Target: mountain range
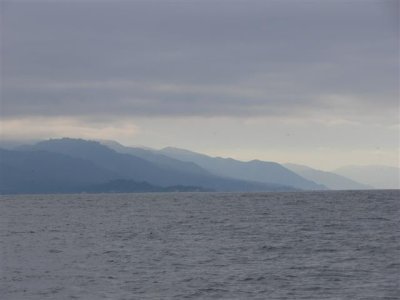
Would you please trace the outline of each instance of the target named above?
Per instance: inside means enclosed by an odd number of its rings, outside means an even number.
[[[400,189],[400,168],[396,167],[377,165],[368,165],[366,166],[347,166],[336,169],[334,172],[342,176],[344,176],[353,180],[365,183],[375,188],[388,189]]]
[[[284,185],[245,181],[216,175],[208,172],[190,163],[178,162],[174,166],[173,159],[164,158],[168,163],[156,163],[131,154],[120,153],[98,142],[75,139],[64,138],[44,141],[31,145],[21,146],[14,150],[2,150],[0,157],[0,165],[1,173],[0,177],[2,193],[67,192],[94,192],[93,187],[97,185],[102,192],[103,188],[98,185],[106,185],[113,181],[124,180],[139,183],[147,183],[163,189],[174,186],[186,191],[191,186],[193,190],[232,191],[271,191],[294,190],[294,188]],[[120,191],[113,186],[113,191]],[[119,190],[125,192],[126,188]]]
[[[283,165],[273,162],[254,160],[246,162],[229,158],[213,157],[187,150],[169,147],[159,150],[140,147],[127,147],[113,141],[91,141],[79,139],[64,138],[41,141],[28,145],[16,146],[11,149],[0,149],[0,194],[29,193],[130,192],[206,191],[221,191],[225,192],[318,190],[335,189],[369,189],[370,185],[362,184],[345,176],[291,164]]]
[[[348,190],[369,189],[373,189],[373,187],[369,185],[363,184],[349,178],[330,172],[319,170],[302,165],[289,163],[284,164],[284,166],[289,169],[303,177],[309,180],[317,182],[324,185],[329,189],[334,190]]]
[[[222,176],[227,176],[242,180],[256,181],[265,183],[284,184],[300,189],[313,190],[321,190],[326,189],[326,187],[306,179],[291,171],[277,163],[273,162],[254,160],[246,162],[235,160],[231,158],[212,157],[186,150],[168,147],[158,151],[161,153],[179,160],[188,162],[192,162],[213,173]]]
[[[324,186],[303,178],[297,174],[285,168],[278,163],[255,160],[248,162],[244,162],[228,158],[212,157],[202,154],[182,149],[169,147],[159,150],[146,149],[135,147],[126,147],[120,144],[113,142],[105,142],[105,144],[117,151],[123,153],[131,154],[153,162],[168,166],[175,166],[190,172],[201,173],[205,172],[215,174],[219,176],[234,178],[240,180],[271,184],[286,185],[301,189],[318,190],[327,188]]]

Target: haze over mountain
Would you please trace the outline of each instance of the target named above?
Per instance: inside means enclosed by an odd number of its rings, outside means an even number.
[[[121,179],[132,180],[138,182],[147,182],[151,184],[164,187],[171,186],[184,186],[199,187],[210,190],[223,191],[265,191],[288,190],[294,190],[294,188],[288,185],[269,183],[252,182],[214,175],[191,164],[181,162],[177,162],[177,166],[175,167],[172,159],[166,158],[156,154],[153,158],[154,162],[157,157],[161,160],[161,163],[152,162],[131,154],[119,153],[97,142],[78,139],[63,138],[43,141],[33,145],[27,145],[19,148],[20,151],[30,152],[35,151],[44,151],[61,154],[87,161],[101,168],[109,171],[115,174],[114,179]],[[182,166],[188,166],[191,168],[186,168]]]
[[[139,182],[127,179],[117,179],[121,176],[111,171],[100,167],[87,160],[73,157],[62,154],[43,151],[15,151],[0,149],[0,194],[16,194],[27,193],[31,194],[42,193],[73,193],[88,192],[92,193],[117,192],[161,192],[184,191],[211,191],[213,190],[194,186],[171,186],[163,187],[145,182]]]
[[[347,166],[336,169],[334,172],[341,175],[352,179],[369,185],[375,188],[382,189],[400,189],[400,168],[392,167],[388,166],[374,165],[367,165],[365,166]]]
[[[113,141],[105,141],[99,142],[80,139],[64,138],[46,140],[30,145],[19,146],[11,150],[0,149],[0,171],[0,193],[99,192],[118,191],[123,192],[170,191],[278,191],[303,190],[345,189],[398,188],[399,169],[394,168],[374,166],[359,168],[343,168],[337,171],[345,174],[346,176],[314,169],[303,165],[289,164],[281,165],[277,163],[257,160],[241,161],[230,158],[213,157],[187,150],[170,147],[159,150],[148,148],[128,147]]]
[[[179,160],[160,153],[154,149],[142,147],[128,147],[114,141],[100,141],[100,143],[120,153],[130,154],[160,165],[183,171],[197,174],[210,175],[211,173],[200,167],[194,163]]]
[[[0,149],[0,193],[35,193],[70,192],[78,191],[82,187],[106,182],[113,179],[118,178],[118,175],[111,171],[100,167],[87,160],[76,158],[62,154],[43,151],[15,151]]]
[[[170,147],[159,150],[149,148],[127,147],[115,142],[102,142],[115,150],[122,153],[129,153],[151,161],[166,165],[175,166],[193,172],[205,172],[223,176],[245,180],[268,183],[273,183],[283,185],[287,185],[302,189],[326,189],[326,187],[300,177],[277,163],[271,162],[263,162],[255,160],[250,162],[243,162],[232,159],[215,158],[202,154],[186,150]],[[235,169],[236,173],[231,172]]]
[[[189,162],[192,162],[209,171],[217,175],[226,176],[243,180],[247,180],[272,183],[289,185],[301,189],[318,190],[325,189],[327,188],[324,186],[303,178],[295,173],[274,162],[265,162],[267,161],[254,160],[246,162],[235,160],[231,158],[212,157],[202,154],[182,149],[167,147],[158,152],[176,159]]]
[[[301,176],[305,178],[323,185],[330,189],[335,190],[372,189],[372,187],[355,181],[340,175],[336,174],[332,172],[323,171],[311,168],[307,166],[289,163],[283,165],[289,169]]]

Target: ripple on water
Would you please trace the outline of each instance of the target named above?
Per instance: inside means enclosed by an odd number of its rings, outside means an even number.
[[[396,299],[399,294],[400,251],[399,240],[399,191],[361,191],[357,192],[338,192],[226,194],[217,193],[72,195],[24,196],[1,196],[0,201],[0,230],[2,253],[1,266],[2,270],[0,291],[4,299],[90,299],[312,299]]]

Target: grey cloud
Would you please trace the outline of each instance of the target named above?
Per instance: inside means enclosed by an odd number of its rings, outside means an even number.
[[[93,115],[105,113],[117,115],[180,116],[194,115],[198,116],[300,115],[309,110],[324,110],[328,113],[332,107],[342,103],[325,103],[333,95],[341,95],[346,99],[357,99],[343,106],[343,110],[350,109],[355,117],[362,107],[364,114],[387,119],[387,112],[398,106],[398,32],[391,22],[388,9],[381,1],[235,1],[214,1],[54,2],[10,2],[4,1],[2,17],[2,116],[7,117],[22,115]],[[396,116],[391,113],[390,121],[395,122]]]

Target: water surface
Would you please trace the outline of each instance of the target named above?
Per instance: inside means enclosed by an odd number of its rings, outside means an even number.
[[[49,195],[2,196],[0,200],[1,294],[3,300],[69,299],[296,299],[399,299],[400,249],[399,225],[400,191],[348,191],[344,192],[261,193],[232,194],[210,193],[146,194]]]

